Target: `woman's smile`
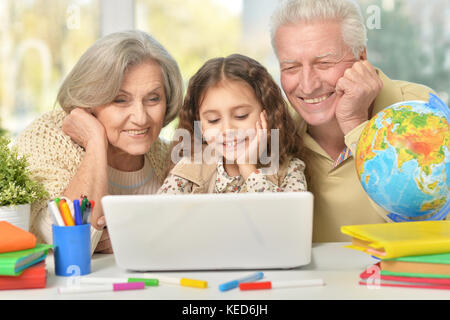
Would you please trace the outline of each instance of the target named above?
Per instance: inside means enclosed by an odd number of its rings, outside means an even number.
[[[124,130],[125,133],[129,136],[133,138],[142,138],[146,137],[149,131],[149,128],[145,128],[147,129],[135,130]]]

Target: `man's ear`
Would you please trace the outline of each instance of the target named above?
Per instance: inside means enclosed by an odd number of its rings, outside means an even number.
[[[362,51],[360,55],[360,60],[367,60],[367,48],[365,47]]]

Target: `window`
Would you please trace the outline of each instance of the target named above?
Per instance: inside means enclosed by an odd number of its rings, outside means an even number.
[[[368,29],[368,59],[391,78],[424,84],[434,89],[443,100],[448,104],[450,91],[450,2],[446,0],[436,0],[432,1],[420,0],[359,0],[366,19],[366,25]],[[379,25],[372,22],[378,15],[379,19]]]
[[[9,0],[1,0],[0,6],[0,126],[8,130],[14,135],[22,130],[40,114],[53,108],[59,87],[64,77],[70,70],[82,54],[99,36],[99,0],[23,0],[19,1]]]
[[[238,53],[250,56],[265,65],[275,78],[279,79],[278,64],[271,48],[268,23],[272,11],[276,4],[276,0],[145,0],[136,0],[136,27],[151,34],[173,55],[180,67],[186,87],[190,78],[208,59]],[[162,131],[161,135],[169,139],[177,123],[176,120]]]

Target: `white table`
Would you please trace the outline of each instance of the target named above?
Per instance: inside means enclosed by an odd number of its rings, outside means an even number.
[[[326,286],[320,287],[271,289],[273,290],[241,291],[237,289],[221,293],[218,289],[219,284],[247,275],[254,271],[210,271],[188,272],[158,272],[167,276],[192,278],[208,281],[208,289],[201,289],[162,284],[157,287],[149,287],[143,290],[118,292],[90,293],[67,294],[63,295],[57,293],[57,288],[68,285],[70,278],[54,276],[53,256],[49,255],[46,260],[48,272],[47,288],[39,289],[0,291],[0,300],[11,299],[43,299],[47,300],[74,299],[89,299],[106,300],[111,299],[126,300],[130,299],[175,300],[296,300],[308,299],[321,300],[351,299],[364,300],[407,299],[433,299],[437,300],[450,299],[450,290],[390,288],[386,287],[370,288],[358,284],[359,274],[369,266],[375,263],[374,259],[363,253],[343,247],[346,243],[322,243],[313,245],[311,264],[305,267],[289,270],[262,270],[267,280],[313,279],[318,278],[324,279]],[[95,254],[92,261],[92,273],[85,277],[129,277],[133,276],[150,277],[145,273],[130,273],[116,266],[113,255],[107,255]]]

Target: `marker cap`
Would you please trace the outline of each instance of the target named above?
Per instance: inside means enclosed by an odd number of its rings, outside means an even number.
[[[240,290],[252,290],[267,289],[271,289],[272,287],[272,285],[270,281],[267,281],[263,282],[256,282],[244,283],[240,283],[239,286]]]
[[[158,286],[159,284],[159,280],[157,279],[138,278],[128,278],[128,281],[129,283],[134,282],[144,282],[145,284],[145,286]]]
[[[225,291],[233,289],[238,287],[239,286],[239,282],[238,280],[235,280],[219,285],[219,290],[221,291]]]
[[[240,283],[253,282],[254,282],[263,278],[265,273],[261,272],[256,272],[252,274],[239,279],[230,281],[226,283],[219,285],[219,290],[222,291],[226,291],[238,287]]]
[[[144,289],[145,287],[145,283],[143,282],[129,282],[125,283],[117,283],[113,284],[113,291],[122,291],[129,290]]]
[[[208,286],[208,285],[207,281],[197,280],[193,279],[181,278],[180,281],[180,285],[184,286],[200,288],[207,288]]]

